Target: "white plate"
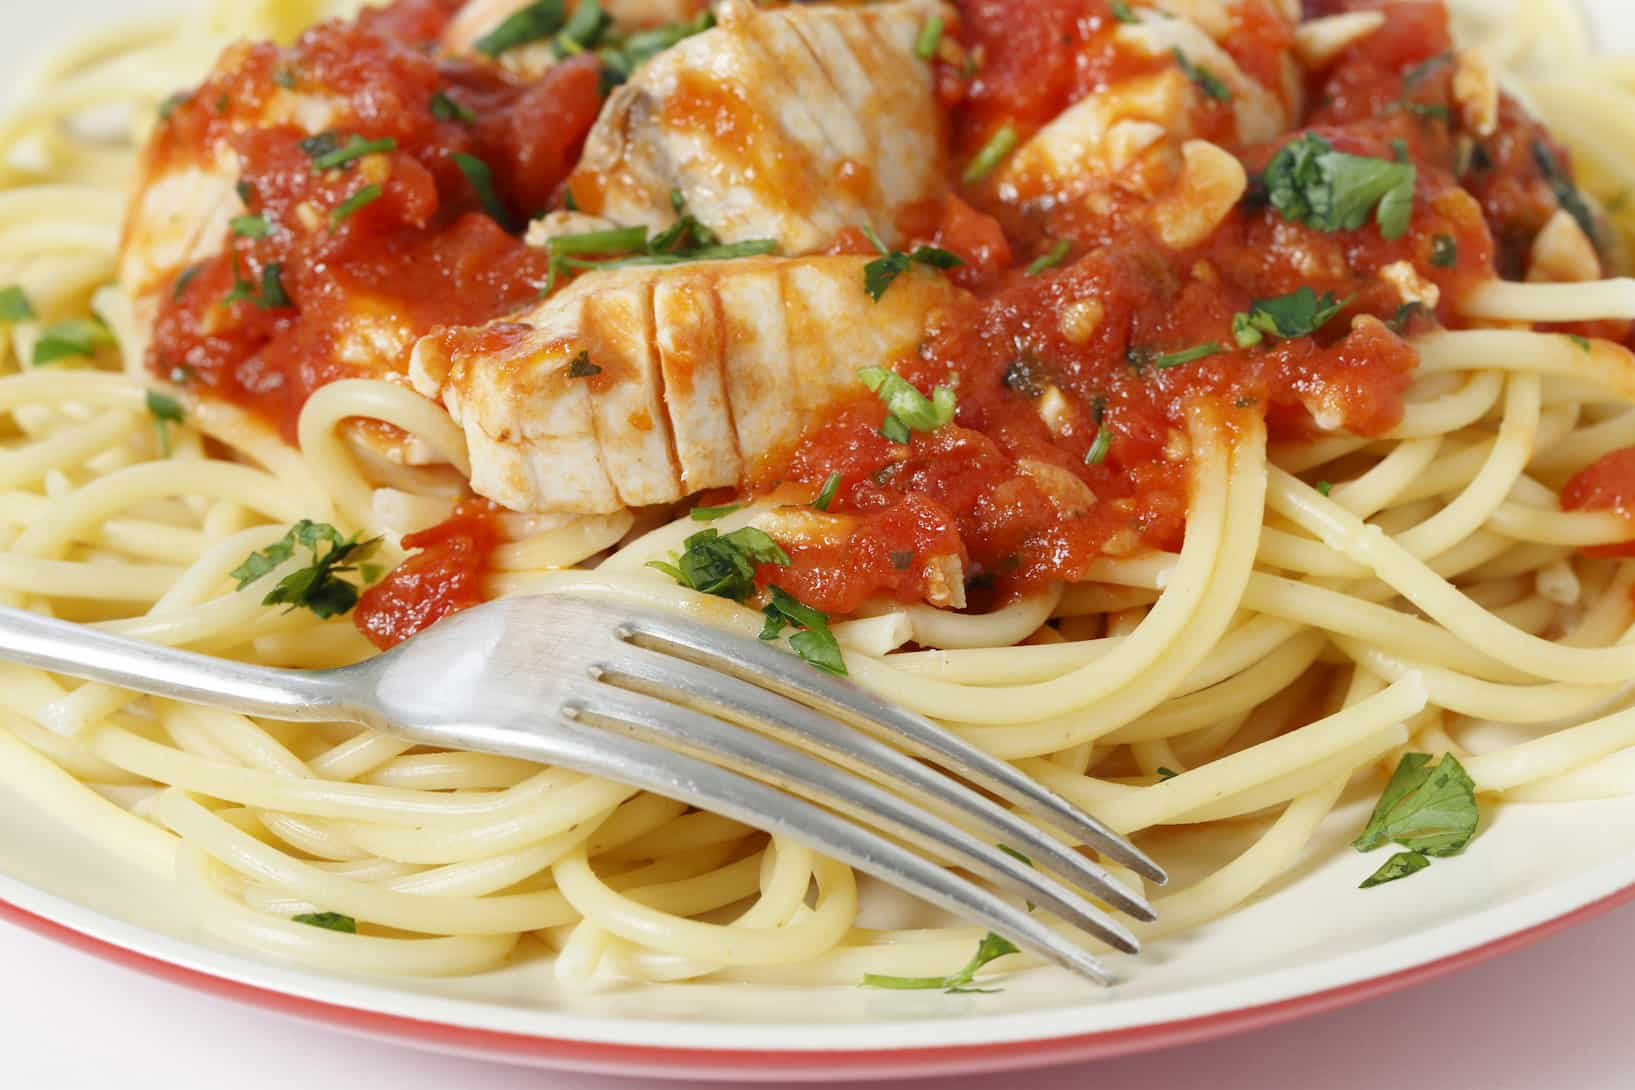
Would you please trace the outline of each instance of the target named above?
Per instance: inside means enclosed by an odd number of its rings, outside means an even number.
[[[1363,815],[1339,814],[1324,827],[1312,864],[1287,877],[1254,906],[1190,937],[1159,944],[1126,969],[1127,982],[1107,992],[1091,990],[1061,972],[1041,971],[1013,980],[1002,994],[957,997],[836,987],[820,991],[712,984],[621,991],[584,998],[560,994],[548,969],[535,962],[473,979],[433,982],[379,981],[329,976],[264,961],[196,934],[168,905],[168,890],[15,798],[0,797],[0,915],[120,961],[261,1006],[412,1044],[552,1066],[676,1077],[842,1078],[1011,1068],[1151,1048],[1257,1026],[1355,1001],[1509,949],[1635,895],[1635,800],[1505,809],[1465,854],[1415,881],[1360,894],[1355,885],[1373,864],[1343,849]],[[101,18],[131,11],[121,0],[59,0],[10,11],[0,62],[11,62]],[[1635,41],[1635,9],[1619,0],[1595,3],[1613,40]]]

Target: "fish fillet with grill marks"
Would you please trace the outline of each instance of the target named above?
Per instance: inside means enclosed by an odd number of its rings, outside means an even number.
[[[938,274],[917,268],[902,275],[878,303],[864,291],[864,257],[765,258],[593,271],[531,311],[487,327],[440,332],[420,340],[412,357],[411,378],[419,392],[442,402],[468,439],[474,491],[516,511],[589,514],[673,502],[708,488],[737,486],[753,463],[793,442],[838,399],[864,391],[856,371],[871,365],[887,366],[916,352],[925,332],[962,294]]]
[[[671,194],[679,192],[690,210],[727,242],[774,238],[785,255],[821,250],[846,226],[870,225],[889,243],[899,242],[898,217],[904,209],[941,196],[947,186],[947,122],[935,96],[931,66],[915,56],[915,42],[929,17],[953,13],[936,0],[906,0],[863,7],[823,5],[761,10],[743,0],[729,0],[718,9],[720,26],[682,42],[650,62],[611,97],[594,129],[570,185],[580,206],[621,225],[663,228],[675,220]]]

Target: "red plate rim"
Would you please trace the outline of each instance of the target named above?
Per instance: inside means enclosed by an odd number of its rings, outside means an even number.
[[[299,1020],[392,1043],[501,1062],[609,1075],[688,1079],[854,1080],[983,1073],[1089,1061],[1178,1046],[1268,1027],[1360,1003],[1511,952],[1635,901],[1635,884],[1568,913],[1482,945],[1419,966],[1277,1002],[1163,1023],[1032,1041],[877,1050],[765,1050],[661,1047],[581,1041],[498,1031],[423,1020],[300,997],[172,963],[108,942],[0,899],[0,917],[56,942],[146,975]]]

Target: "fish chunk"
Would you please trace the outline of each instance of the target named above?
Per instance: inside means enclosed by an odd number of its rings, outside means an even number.
[[[764,258],[592,271],[530,311],[487,327],[439,331],[418,342],[409,375],[422,395],[441,401],[468,438],[474,491],[510,509],[529,512],[590,514],[674,502],[709,488],[737,486],[756,462],[790,445],[837,401],[865,391],[856,371],[871,365],[887,366],[916,352],[927,329],[963,294],[938,273],[916,268],[902,275],[878,303],[864,291],[865,256]]]
[[[934,94],[931,66],[915,57],[915,40],[929,17],[953,13],[936,0],[905,0],[862,7],[820,6],[761,10],[743,0],[730,0],[718,9],[719,27],[682,42],[653,60],[611,97],[590,136],[580,166],[569,182],[579,207],[622,225],[662,229],[675,221],[674,192],[726,242],[774,238],[784,253],[795,255],[821,250],[845,227],[869,225],[890,243],[900,242],[899,213],[945,192],[948,160],[947,122]]]
[[[1267,88],[1245,74],[1205,29],[1189,19],[1171,17],[1149,9],[1138,9],[1139,22],[1119,27],[1117,41],[1128,52],[1169,60],[1159,71],[1123,79],[1073,104],[1015,152],[996,176],[999,195],[1007,201],[1049,207],[1083,197],[1101,187],[1118,184],[1148,198],[1158,197],[1166,181],[1173,181],[1182,169],[1182,149],[1197,136],[1192,117],[1209,92],[1188,73],[1183,63],[1216,79],[1229,95],[1234,125],[1230,143],[1238,147],[1270,141],[1290,126],[1298,113],[1298,81],[1291,78],[1283,88]],[[1191,7],[1219,15],[1220,0],[1195,0]]]

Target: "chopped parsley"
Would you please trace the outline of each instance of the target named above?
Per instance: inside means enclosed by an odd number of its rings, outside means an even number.
[[[330,214],[331,225],[337,225],[347,220],[359,211],[380,199],[384,194],[383,188],[378,184],[371,183],[363,187],[332,210]]]
[[[938,386],[928,399],[914,385],[892,371],[877,366],[860,369],[858,375],[863,382],[887,407],[888,415],[881,431],[887,438],[900,443],[908,443],[912,431],[930,433],[951,422],[956,412],[956,393],[951,387]]]
[[[567,370],[567,378],[586,378],[603,373],[603,368],[593,362],[590,357],[588,350],[582,350],[572,361]]]
[[[1580,350],[1586,353],[1592,353],[1592,343],[1588,338],[1578,334],[1567,334],[1568,339],[1572,341]]]
[[[75,318],[54,323],[43,330],[33,349],[32,364],[39,367],[65,359],[93,357],[99,349],[115,343],[112,334],[99,320]]]
[[[264,266],[259,286],[253,282],[244,278],[235,255],[234,262],[234,281],[232,289],[223,302],[228,305],[246,301],[253,303],[259,309],[270,310],[291,306],[292,302],[285,289],[282,280],[282,266],[278,263],[270,263]]]
[[[604,36],[596,42],[598,58],[602,61],[604,93],[612,87],[627,80],[650,59],[689,38],[713,28],[717,24],[713,11],[705,10],[692,19],[634,32],[626,36]]]
[[[1446,123],[1452,121],[1452,111],[1446,104],[1425,102],[1411,99],[1403,99],[1395,103],[1396,108],[1423,119],[1441,121]]]
[[[715,521],[742,510],[745,505],[741,503],[733,503],[725,505],[709,507],[700,507],[692,509],[690,516],[694,521],[705,522]]]
[[[1417,170],[1412,164],[1339,152],[1321,136],[1308,133],[1284,146],[1272,159],[1260,181],[1269,204],[1289,222],[1305,224],[1326,233],[1361,229],[1372,216],[1386,240],[1401,238],[1411,223]]]
[[[1403,73],[1402,81],[1405,88],[1414,88],[1424,81],[1434,70],[1453,61],[1455,56],[1450,52],[1445,52],[1435,56],[1412,67]]]
[[[827,614],[805,605],[781,588],[774,586],[769,588],[771,601],[763,608],[764,624],[759,639],[770,642],[779,639],[786,628],[793,626],[801,630],[788,638],[789,645],[801,659],[818,669],[837,676],[846,676],[848,672],[837,640],[830,628]]]
[[[1322,496],[1326,498],[1331,496],[1334,487],[1333,483],[1326,480],[1321,480],[1316,483],[1315,488]]]
[[[1443,268],[1450,268],[1456,266],[1458,262],[1459,252],[1457,241],[1452,235],[1444,234],[1439,234],[1433,237],[1431,253],[1429,259],[1432,266]]]
[[[724,536],[712,528],[688,537],[679,556],[672,556],[672,562],[652,561],[647,565],[668,575],[681,585],[699,592],[742,602],[755,592],[755,573],[760,565],[787,566],[791,561],[787,554],[767,533],[754,527],[745,527]]]
[[[398,145],[394,138],[367,140],[355,135],[344,145],[340,145],[338,136],[329,132],[302,142],[302,146],[312,158],[314,171],[319,172],[341,168],[369,155],[394,151]],[[315,154],[311,147],[318,147],[322,149]],[[333,137],[333,140],[321,140],[326,136]]]
[[[1025,854],[1005,844],[996,844],[997,849],[1005,854],[1030,867],[1034,866],[1032,860]]]
[[[357,922],[352,916],[332,912],[305,914],[292,917],[293,922],[299,923],[328,930],[349,934],[357,934]]]
[[[650,237],[646,227],[618,228],[555,236],[547,241],[547,249],[550,255],[550,277],[544,293],[549,295],[565,270],[604,269],[638,266],[662,266],[701,261],[735,259],[769,254],[777,249],[776,239],[763,239],[724,244],[713,231],[688,212],[682,194],[678,191],[671,194],[671,204],[678,218],[668,229]]]
[[[945,31],[946,21],[940,13],[929,16],[923,25],[915,43],[915,54],[921,61],[931,61],[936,55]]]
[[[181,403],[173,398],[153,390],[148,390],[145,397],[146,408],[153,418],[163,454],[166,458],[170,456],[172,449],[168,425],[172,423],[180,425],[185,421],[185,414]]]
[[[1429,865],[1429,857],[1454,856],[1463,851],[1476,832],[1479,816],[1474,783],[1454,755],[1446,753],[1434,767],[1428,754],[1412,753],[1403,756],[1361,835],[1352,844],[1360,852],[1368,852],[1387,843],[1395,843],[1423,861],[1413,861],[1395,857],[1363,885],[1363,889],[1405,877]]]
[[[648,230],[644,227],[619,228],[556,236],[548,240],[548,249],[553,256],[565,256],[583,254],[617,254],[646,249],[648,245]]]
[[[962,180],[968,185],[976,184],[986,178],[1013,152],[1020,142],[1019,134],[1011,124],[1007,123],[994,133],[972,159],[963,172]]]
[[[1034,260],[1025,270],[1025,275],[1029,277],[1035,277],[1048,270],[1059,266],[1068,255],[1071,249],[1071,243],[1066,240],[1060,240],[1053,245],[1051,249]]]
[[[1043,397],[1048,376],[1045,372],[1044,364],[1030,352],[1019,347],[1019,353],[1007,366],[1001,381],[1005,387],[1029,399]]]
[[[1207,342],[1190,348],[1170,353],[1160,353],[1148,346],[1131,346],[1126,353],[1126,360],[1133,369],[1140,373],[1149,367],[1159,370],[1163,370],[1181,366],[1220,354],[1227,350],[1220,342]]]
[[[947,250],[935,247],[921,246],[911,254],[888,249],[871,228],[864,227],[864,233],[882,256],[864,266],[865,290],[877,303],[897,280],[913,263],[940,270],[948,270],[964,266],[964,260]]]
[[[495,187],[492,169],[485,161],[475,156],[464,153],[452,153],[451,158],[475,190],[482,208],[497,223],[509,230],[512,224],[511,216]]]
[[[952,974],[940,977],[906,977],[866,974],[862,985],[866,987],[899,990],[939,990],[951,994],[982,994],[993,990],[972,987],[978,972],[992,962],[1002,957],[1020,952],[1014,943],[990,931],[980,942],[977,951],[963,968]]]
[[[311,552],[311,563],[286,575],[262,600],[263,605],[286,605],[293,609],[306,608],[323,620],[348,613],[359,600],[359,587],[343,576],[357,571],[367,582],[379,577],[377,567],[364,563],[380,547],[380,539],[362,540],[359,534],[344,538],[332,525],[303,519],[289,530],[279,542],[252,555],[230,574],[241,592],[295,556],[298,547]]]
[[[160,122],[169,120],[177,109],[191,101],[194,93],[187,91],[178,91],[166,97],[160,104],[157,111]]]
[[[439,90],[430,99],[430,111],[438,120],[459,122],[469,124],[477,120],[476,113],[453,98],[444,90]]]
[[[594,46],[612,26],[613,20],[597,0],[580,0],[553,43],[558,58],[577,55]]]
[[[1133,24],[1139,21],[1127,0],[1115,0],[1109,5],[1112,16],[1120,23]]]
[[[1601,240],[1600,229],[1595,213],[1574,183],[1570,174],[1548,145],[1543,140],[1535,140],[1532,147],[1533,158],[1553,192],[1560,207],[1571,215],[1591,241],[1599,245]]]
[[[16,284],[0,289],[0,323],[13,324],[37,320],[38,315],[23,288]]]
[[[1155,770],[1161,782],[1169,780],[1176,777],[1181,774],[1172,768],[1161,766]]]
[[[1231,89],[1207,67],[1194,63],[1180,47],[1175,47],[1172,52],[1177,63],[1187,78],[1197,85],[1208,98],[1221,102],[1230,102],[1234,98]]]
[[[512,14],[493,29],[475,42],[475,49],[492,58],[517,47],[555,35],[563,29],[567,21],[564,0],[537,0]]]
[[[1112,429],[1103,424],[1098,430],[1092,443],[1084,458],[1084,464],[1093,466],[1102,464],[1110,451],[1112,436]]]
[[[1406,851],[1394,854],[1373,874],[1362,882],[1358,888],[1368,889],[1407,877],[1430,866],[1430,858],[1420,851]]]
[[[230,228],[233,234],[239,237],[255,240],[265,239],[271,233],[271,226],[263,214],[249,214],[232,218],[230,222]]]
[[[1318,295],[1308,285],[1284,296],[1254,301],[1249,312],[1239,312],[1233,319],[1233,333],[1236,344],[1245,349],[1259,345],[1269,336],[1281,339],[1292,339],[1312,335],[1341,313],[1351,300],[1337,300],[1333,293]]]
[[[833,471],[826,479],[812,505],[814,509],[824,512],[828,511],[837,495],[843,477],[839,471]]]

